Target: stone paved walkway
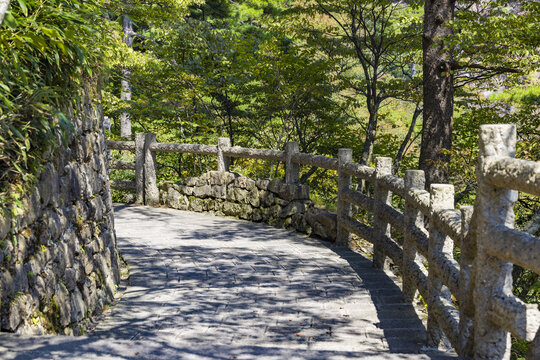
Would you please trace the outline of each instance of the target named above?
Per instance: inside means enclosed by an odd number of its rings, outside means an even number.
[[[424,330],[412,307],[401,301],[400,290],[386,273],[372,268],[369,260],[351,251],[300,235],[264,225],[174,210],[139,207],[118,206],[114,210],[119,249],[129,265],[130,275],[129,284],[120,301],[87,337],[25,337],[6,335],[0,337],[0,359],[288,359],[449,359],[454,357],[438,353],[420,354]]]

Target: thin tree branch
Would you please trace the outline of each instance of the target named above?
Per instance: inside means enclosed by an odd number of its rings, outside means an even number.
[[[471,69],[475,69],[493,72],[500,73],[518,73],[523,72],[519,69],[502,66],[486,66],[479,64],[472,64],[460,63],[456,61],[450,62],[450,69],[453,70]]]

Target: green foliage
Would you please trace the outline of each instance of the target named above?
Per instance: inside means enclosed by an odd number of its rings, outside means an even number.
[[[455,48],[456,60],[458,64],[456,78],[458,83],[464,83],[486,79],[501,73],[507,73],[506,84],[513,80],[507,76],[510,75],[515,78],[532,72],[540,67],[540,55],[537,50],[540,39],[537,29],[540,23],[540,3],[533,1],[516,2],[501,0],[480,3],[471,1],[467,5],[456,11],[456,18],[452,25],[454,29],[454,34],[452,38],[448,39],[449,45]]]
[[[518,102],[529,106],[533,106],[536,104],[540,103],[540,85],[534,85],[530,86],[513,88],[508,91],[493,94],[488,98],[493,101],[502,101],[510,103],[514,103]]]
[[[104,61],[111,55],[110,50],[105,44],[112,41],[103,30],[103,20],[99,16],[99,4],[94,1],[56,0],[51,1],[33,0],[19,0],[12,3],[0,31],[0,195],[2,204],[17,202],[21,192],[31,185],[33,177],[43,162],[60,142],[67,142],[72,126],[66,114],[76,109],[77,96],[85,79],[93,76],[95,70],[101,68]]]

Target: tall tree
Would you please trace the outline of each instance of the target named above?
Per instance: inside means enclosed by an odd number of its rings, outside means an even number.
[[[419,168],[425,171],[427,185],[436,182],[444,182],[448,176],[441,166],[436,166],[436,162],[449,162],[448,153],[442,150],[451,150],[451,142],[453,111],[454,88],[451,64],[453,59],[451,50],[444,40],[450,37],[452,30],[448,23],[454,19],[454,10],[455,0],[426,0],[424,11],[423,49],[423,125],[422,140],[419,163]]]
[[[148,49],[148,44],[157,45],[153,39],[145,34],[154,32],[161,27],[176,21],[186,15],[188,6],[195,4],[199,0],[163,0],[159,2],[149,2],[142,0],[132,0],[128,1],[117,0],[105,2],[107,9],[112,17],[121,21],[122,25],[122,36],[124,45],[119,65],[120,71],[120,99],[118,103],[122,109],[119,114],[120,136],[128,138],[132,137],[132,87],[133,67],[140,66],[152,58],[144,54]]]
[[[535,30],[540,26],[540,1],[525,1],[519,2],[502,0],[484,1],[427,0],[425,4],[423,48],[424,54],[424,122],[420,158],[420,168],[426,171],[426,183],[445,182],[448,176],[446,170],[452,143],[454,89],[460,88],[475,93],[481,88],[499,88],[503,82],[506,87],[511,86],[515,80],[522,82],[524,77],[540,68],[540,55],[537,50],[540,45],[539,32]],[[467,87],[471,83],[474,87]]]
[[[343,46],[351,50],[350,55],[356,60],[349,74],[354,75],[348,79],[349,86],[358,94],[365,98],[365,104],[368,114],[365,139],[361,153],[360,160],[361,164],[370,164],[373,154],[373,147],[376,139],[379,113],[384,101],[395,96],[392,71],[400,68],[405,70],[410,63],[411,47],[419,33],[414,32],[414,24],[408,21],[415,17],[413,13],[406,14],[407,7],[406,3],[387,0],[337,0],[329,1],[315,0],[315,8],[316,13],[321,13],[331,20],[336,26],[329,31],[329,36],[341,40]]]
[[[122,75],[121,82],[121,100],[127,102],[131,102],[131,84],[130,80],[131,76],[131,72],[128,66],[123,66],[121,71]],[[124,42],[128,49],[133,48],[133,40],[135,33],[133,30],[133,21],[127,16],[122,16],[122,28],[124,36]],[[127,109],[120,114],[120,137],[130,138],[132,137],[131,120],[130,115]]]

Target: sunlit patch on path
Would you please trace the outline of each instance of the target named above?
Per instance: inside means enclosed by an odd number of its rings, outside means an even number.
[[[143,207],[118,206],[114,211],[119,250],[129,265],[130,277],[127,289],[118,303],[87,337],[8,337],[0,337],[0,357],[8,359],[45,358],[73,358],[218,359],[343,359],[362,358],[385,359],[435,359],[452,358],[437,354],[420,354],[425,330],[410,304],[402,302],[400,289],[386,273],[372,268],[369,260],[347,249],[265,225],[174,210]]]

